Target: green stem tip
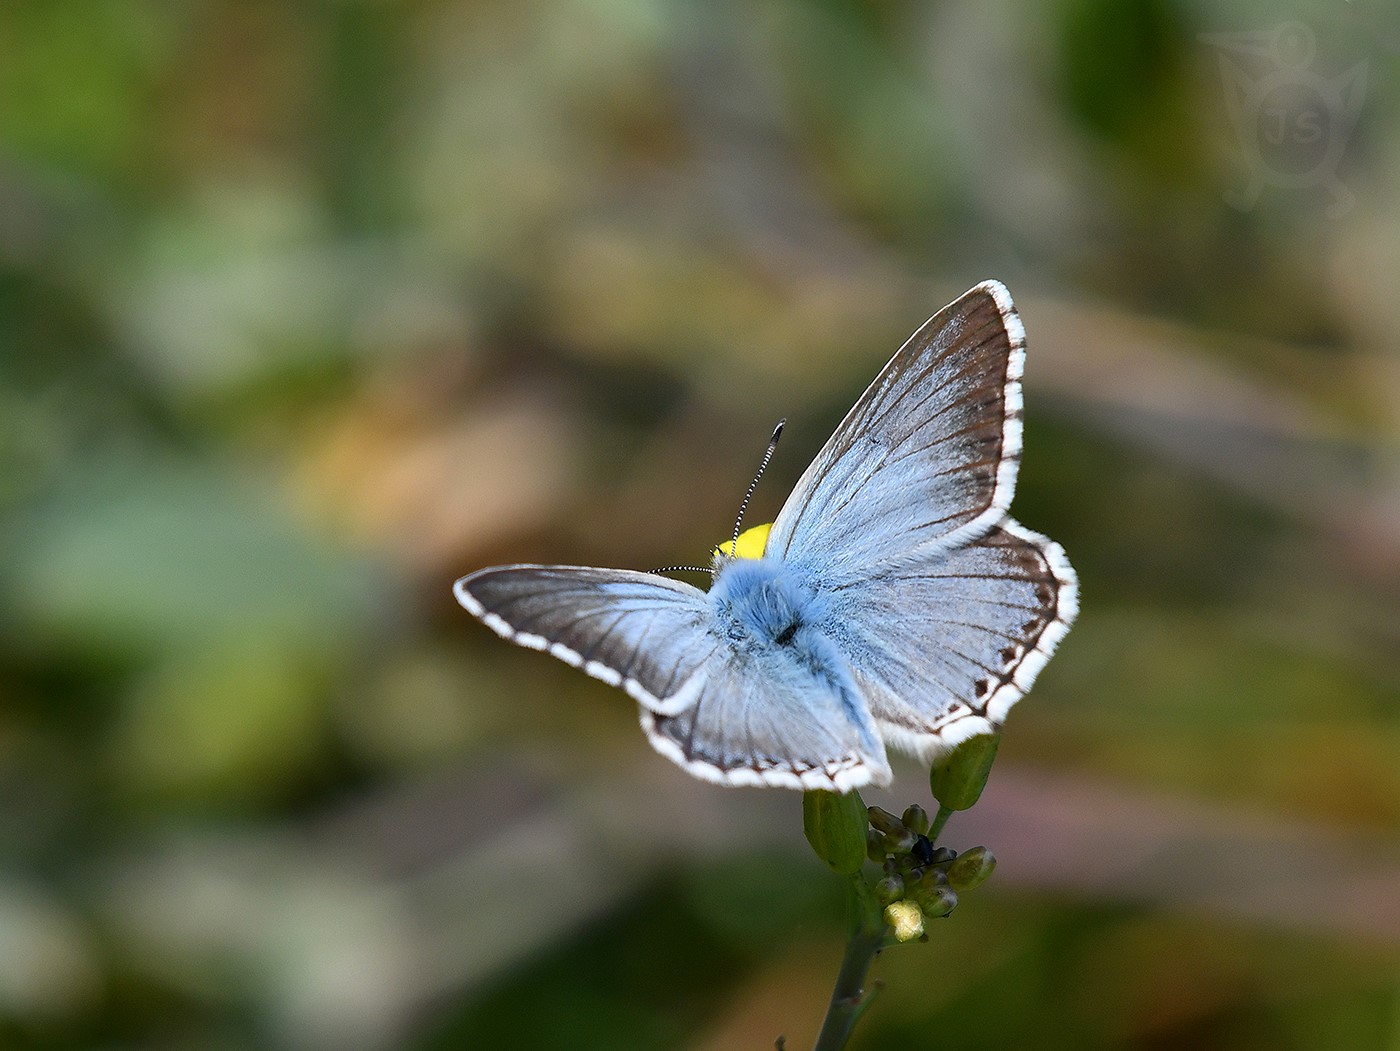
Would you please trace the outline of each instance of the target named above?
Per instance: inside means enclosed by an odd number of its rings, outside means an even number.
[[[858,874],[867,856],[868,811],[858,792],[838,793],[813,790],[803,794],[803,826],[805,835],[814,852],[837,873],[850,876]]]
[[[985,786],[995,759],[1000,738],[1000,734],[985,734],[970,738],[959,745],[942,761],[930,771],[930,786],[934,796],[944,808],[954,811],[967,810],[976,803]]]

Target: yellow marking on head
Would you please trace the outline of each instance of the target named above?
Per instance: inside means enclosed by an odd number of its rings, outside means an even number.
[[[730,558],[732,550],[735,557],[742,559],[757,559],[762,558],[772,522],[747,529],[739,535],[736,547],[731,547],[731,542],[727,541],[715,548],[713,553],[715,557]]]

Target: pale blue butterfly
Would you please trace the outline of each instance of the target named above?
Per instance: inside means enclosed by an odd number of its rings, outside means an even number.
[[[640,704],[642,726],[655,749],[696,776],[719,783],[843,791],[891,779],[887,746],[930,762],[970,737],[995,731],[1041,670],[1078,611],[1077,579],[1061,547],[1008,517],[1021,449],[1024,331],[1008,292],[998,281],[976,286],[926,322],[890,360],[804,473],[768,531],[760,558],[717,550],[709,592],[650,572],[566,566],[516,565],[484,569],[455,582],[459,603],[503,637],[528,648],[543,650],[628,693]]]

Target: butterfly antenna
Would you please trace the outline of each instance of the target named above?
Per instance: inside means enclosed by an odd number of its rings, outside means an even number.
[[[646,571],[656,575],[672,572],[684,571],[689,572],[706,573],[713,576],[714,572],[713,568],[688,565],[672,565],[674,566],[661,567]]]
[[[754,492],[774,453],[786,422],[785,418],[779,420],[773,432],[764,455],[756,473],[748,488],[739,510],[734,528],[731,544],[731,557],[737,557],[737,541],[741,532],[743,517]]]

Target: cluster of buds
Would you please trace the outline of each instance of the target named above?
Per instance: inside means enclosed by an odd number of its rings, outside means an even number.
[[[867,853],[870,859],[883,866],[884,876],[875,884],[874,892],[896,941],[905,942],[925,937],[924,920],[948,916],[958,903],[959,893],[969,891],[988,879],[995,865],[995,857],[983,846],[974,847],[960,854],[944,846],[934,846],[928,837],[930,822],[927,812],[918,804],[909,806],[900,818],[876,805],[868,809]]]
[[[899,818],[879,807],[866,807],[857,792],[807,791],[803,798],[803,830],[814,851],[836,872],[859,880],[866,857],[883,867],[883,876],[874,886],[874,895],[896,940],[902,942],[923,938],[925,919],[947,916],[957,906],[958,896],[985,882],[996,864],[992,852],[979,845],[960,854],[932,844],[950,814],[971,808],[979,799],[996,755],[1000,736],[986,733],[964,741],[930,771],[930,787],[940,807],[932,839],[930,818],[922,806],[910,805]]]

